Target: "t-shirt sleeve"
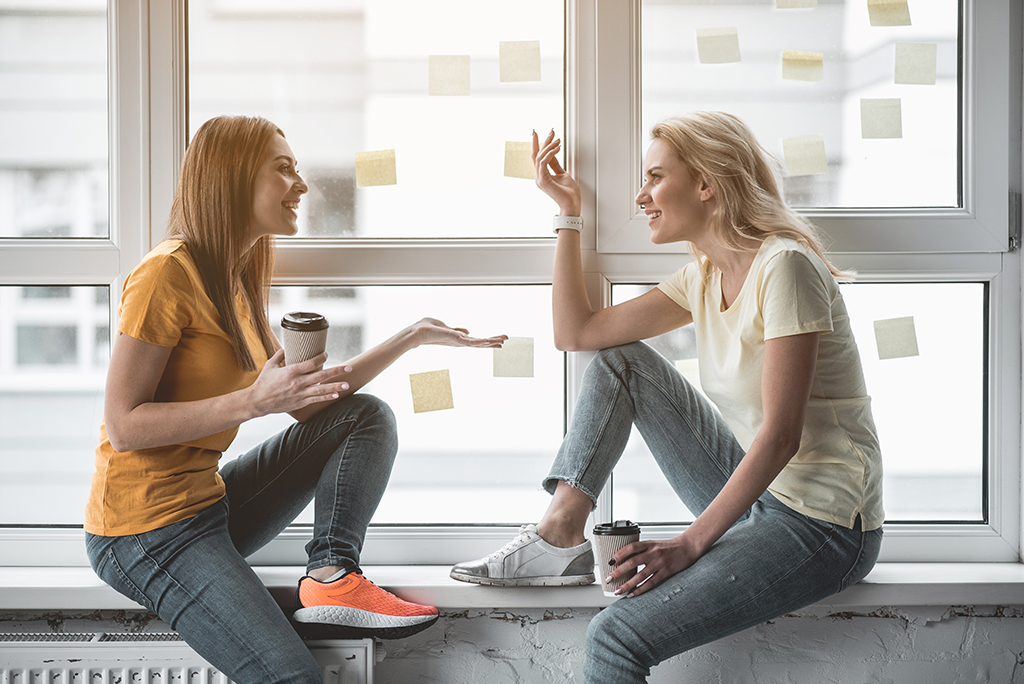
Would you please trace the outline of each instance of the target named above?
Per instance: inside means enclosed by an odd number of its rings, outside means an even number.
[[[166,347],[175,347],[180,340],[182,332],[191,322],[195,311],[195,300],[194,287],[182,265],[170,255],[157,255],[145,259],[126,279],[119,310],[119,332],[148,343]]]
[[[831,309],[833,295],[822,275],[807,255],[797,251],[788,250],[781,252],[770,259],[764,268],[760,291],[760,300],[764,326],[764,339],[769,339],[813,332],[833,332]]]
[[[658,288],[677,304],[684,309],[688,311],[693,311],[693,307],[690,302],[689,284],[691,278],[695,275],[696,263],[691,262],[658,284]]]

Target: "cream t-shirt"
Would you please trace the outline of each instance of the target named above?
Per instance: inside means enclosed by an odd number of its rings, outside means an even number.
[[[677,304],[692,313],[696,335],[701,387],[718,408],[741,446],[748,451],[763,422],[761,380],[765,340],[810,332],[821,333],[814,377],[799,450],[767,489],[789,507],[808,516],[852,528],[859,513],[863,530],[873,530],[883,523],[881,455],[857,348],[839,286],[823,261],[811,250],[793,240],[772,237],[764,241],[734,302],[723,310],[720,272],[713,270],[704,286],[700,263],[692,262],[657,286]]]

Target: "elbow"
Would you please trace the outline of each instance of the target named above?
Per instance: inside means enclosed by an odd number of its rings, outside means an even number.
[[[554,338],[554,345],[556,349],[562,352],[566,352],[585,351],[579,340],[574,336],[556,331]]]
[[[129,437],[128,435],[124,434],[115,421],[105,421],[105,427],[107,440],[115,451],[121,453],[132,451],[138,448]]]

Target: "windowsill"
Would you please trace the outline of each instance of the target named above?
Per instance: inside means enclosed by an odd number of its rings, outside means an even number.
[[[817,605],[830,609],[876,608],[883,606],[903,606],[1024,605],[1024,564],[996,563],[885,563],[877,565],[864,581]],[[606,606],[614,600],[604,596],[598,584],[581,587],[557,588],[507,588],[487,587],[457,582],[448,577],[449,566],[370,566],[364,569],[368,577],[408,599],[446,609],[463,608],[596,608]],[[122,610],[140,607],[107,586],[87,567],[0,567],[0,611],[29,610]],[[303,569],[295,567],[257,567],[256,571],[282,605],[292,606],[296,583]]]

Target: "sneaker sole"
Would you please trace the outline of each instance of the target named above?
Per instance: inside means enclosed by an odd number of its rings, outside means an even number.
[[[527,577],[517,578],[487,578],[461,573],[453,570],[450,574],[451,579],[482,585],[509,587],[532,587],[547,586],[551,587],[566,586],[577,586],[595,583],[595,575],[592,573],[584,575]]]
[[[417,633],[431,626],[439,619],[439,615],[413,616],[392,616],[341,606],[315,606],[296,610],[292,617],[293,624],[301,636],[313,638],[357,638],[374,637],[384,639],[392,639],[403,638]]]

